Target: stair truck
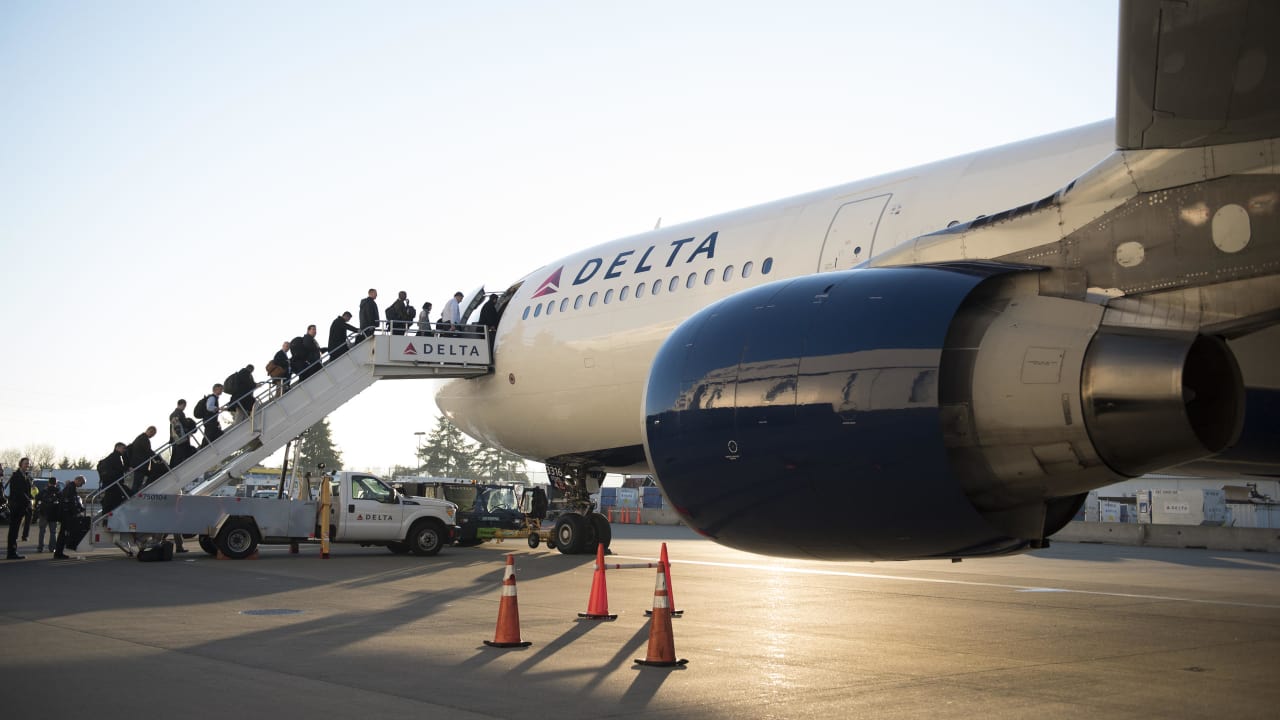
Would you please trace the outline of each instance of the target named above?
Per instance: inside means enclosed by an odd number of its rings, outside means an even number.
[[[201,548],[212,555],[220,554],[236,560],[251,557],[262,543],[312,542],[320,537],[320,502],[316,490],[305,487],[301,499],[215,496],[140,492],[129,502],[95,517],[91,531],[93,545],[111,544],[140,559],[171,559],[174,547],[164,538],[176,534],[198,536]],[[331,510],[329,534],[331,542],[386,547],[396,554],[434,555],[457,538],[457,506],[449,501],[403,495],[371,473],[338,471],[319,479],[330,483]]]

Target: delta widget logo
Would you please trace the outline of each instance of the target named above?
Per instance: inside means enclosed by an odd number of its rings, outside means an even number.
[[[532,297],[537,298],[548,295],[557,293],[560,285],[563,265],[552,273],[538,288]]]
[[[414,356],[418,355],[418,353],[414,346],[413,342],[406,343],[406,345],[404,350],[402,354],[408,356]]]

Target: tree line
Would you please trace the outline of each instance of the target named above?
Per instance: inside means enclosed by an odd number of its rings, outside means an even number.
[[[59,457],[55,448],[47,444],[31,444],[22,449],[10,448],[0,451],[0,464],[4,468],[6,475],[13,469],[17,467],[19,460],[24,457],[30,460],[33,470],[62,469],[91,469],[95,466],[95,462],[86,457],[82,457],[74,459],[65,455]]]
[[[523,458],[484,443],[471,441],[444,416],[439,416],[435,428],[428,434],[428,440],[417,453],[419,467],[403,469],[408,471],[396,474],[424,474],[437,477],[449,477],[497,482],[526,484],[530,482]]]

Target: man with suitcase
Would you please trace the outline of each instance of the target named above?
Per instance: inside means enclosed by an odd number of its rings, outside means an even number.
[[[78,493],[79,488],[85,484],[85,476],[77,475],[72,481],[68,482],[61,492],[60,497],[61,502],[60,513],[61,522],[59,530],[55,552],[52,558],[59,559],[71,559],[64,553],[65,547],[70,546],[75,549],[89,529],[89,520],[84,514],[84,507]]]

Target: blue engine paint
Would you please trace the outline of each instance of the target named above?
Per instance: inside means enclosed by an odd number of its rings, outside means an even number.
[[[943,346],[952,318],[969,293],[989,275],[1023,269],[991,264],[938,267],[878,268],[828,273],[772,283],[731,296],[693,315],[672,334],[655,357],[646,394],[646,445],[659,483],[690,526],[724,544],[755,552],[827,559],[902,559],[1000,554],[1024,549],[1026,540],[1007,537],[991,527],[967,500],[949,466],[939,415],[938,378]]]

